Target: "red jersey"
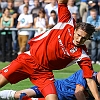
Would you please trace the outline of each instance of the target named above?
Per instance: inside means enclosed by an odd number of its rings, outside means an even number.
[[[78,63],[81,69],[83,69],[84,75],[84,77],[92,77],[93,70],[92,67],[91,61],[88,55],[87,56],[85,45],[77,46],[75,46],[73,42],[73,38],[75,26],[75,22],[70,13],[67,7],[67,5],[63,4],[58,4],[58,17],[59,21],[58,22],[53,28],[38,36],[34,38],[29,41],[30,47],[30,53],[33,57],[37,63],[44,67],[45,69],[50,70],[58,70],[64,68],[69,65],[73,62],[75,63],[76,62]]]

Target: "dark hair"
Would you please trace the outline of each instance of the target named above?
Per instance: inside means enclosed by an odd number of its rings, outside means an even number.
[[[46,14],[45,9],[43,7],[39,9],[39,13],[42,12],[44,14]]]
[[[97,10],[93,8],[89,11],[92,12],[97,12]]]
[[[49,13],[53,13],[56,14],[56,12],[57,11],[53,10]]]
[[[7,2],[11,2],[14,3],[14,0],[7,0]]]
[[[8,9],[7,7],[3,9],[3,13],[7,10],[11,11],[9,9],[9,7]]]
[[[94,31],[95,33],[95,27],[92,25],[88,23],[82,22],[78,23],[77,23],[75,28],[76,30],[80,29],[84,31],[91,36]]]
[[[23,7],[28,9],[30,8],[26,5]]]

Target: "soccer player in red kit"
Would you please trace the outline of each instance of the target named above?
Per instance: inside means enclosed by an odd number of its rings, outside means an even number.
[[[80,67],[83,71],[83,75],[85,79],[86,78],[87,83],[93,95],[96,100],[100,100],[100,99],[97,87],[95,82],[92,78],[93,70],[90,58],[89,57],[87,54],[86,49],[84,43],[87,39],[89,39],[92,34],[95,30],[95,29],[91,24],[85,23],[78,23],[75,27],[75,22],[70,13],[67,7],[67,0],[58,0],[58,18],[59,20],[57,24],[53,28],[42,34],[30,40],[29,44],[30,46],[30,51],[25,52],[21,54],[6,67],[1,70],[0,79],[0,87],[2,87],[8,83],[14,84],[24,79],[29,78],[32,83],[37,86],[45,98],[45,100],[57,100],[56,90],[54,84],[54,76],[52,72],[52,70],[59,70],[68,66],[72,64],[73,63],[77,62]]]

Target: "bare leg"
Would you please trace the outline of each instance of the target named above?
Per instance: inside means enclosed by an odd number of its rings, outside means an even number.
[[[7,79],[1,74],[0,75],[0,88],[4,86],[8,83],[9,83]]]
[[[21,93],[25,93],[30,97],[36,97],[36,93],[35,92],[33,89],[23,89],[25,90],[21,90],[16,92],[14,97],[17,99],[19,98]]]
[[[7,84],[8,83],[9,83],[7,79],[1,74],[0,75],[0,88],[1,88]],[[5,95],[8,94],[12,96],[12,94],[10,90],[9,92],[5,90],[6,91],[0,91],[0,100],[4,100],[2,99],[5,98],[9,100],[7,96]]]
[[[46,96],[45,99],[46,100],[58,100],[57,95],[55,94],[50,94]]]

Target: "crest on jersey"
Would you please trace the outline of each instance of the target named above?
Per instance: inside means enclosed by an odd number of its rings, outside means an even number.
[[[75,47],[70,50],[71,53],[75,53],[77,51],[77,47]]]

